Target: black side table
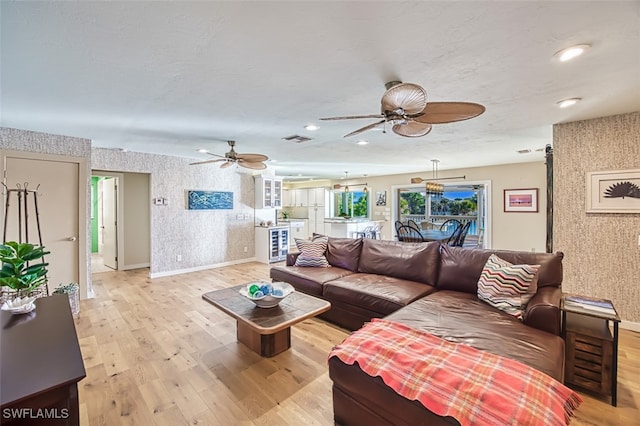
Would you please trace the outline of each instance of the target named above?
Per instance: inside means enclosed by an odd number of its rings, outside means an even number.
[[[618,327],[621,320],[610,300],[600,299],[564,293],[561,300],[562,320],[562,334],[565,340],[565,383],[578,386],[604,396],[610,396],[612,405],[617,406],[617,372],[618,350]],[[610,330],[609,322],[613,323],[613,335]]]

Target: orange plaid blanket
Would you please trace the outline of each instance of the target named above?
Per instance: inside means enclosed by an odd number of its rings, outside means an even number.
[[[475,349],[467,345],[453,343],[404,325],[385,320],[375,319],[334,347],[328,358],[336,356],[343,362],[350,365],[356,362],[364,372],[373,377],[380,376],[385,383],[405,398],[421,402],[427,409],[441,416],[451,416],[464,425],[565,425],[569,423],[575,410],[582,402],[580,396],[553,378],[520,362]]]

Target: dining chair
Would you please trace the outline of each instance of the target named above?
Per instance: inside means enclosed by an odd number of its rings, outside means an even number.
[[[459,231],[455,241],[454,241],[453,245],[459,247],[463,247],[465,239],[470,227],[471,223],[470,221],[462,225],[460,231]]]
[[[398,241],[407,242],[424,242],[424,239],[418,230],[411,226],[407,225],[402,225],[398,230]]]
[[[373,238],[373,232],[374,226],[366,226],[366,227],[362,229],[363,230],[355,232],[356,238]]]
[[[447,245],[451,246],[455,246],[455,244],[462,230],[463,226],[460,222],[456,221],[458,223],[453,231],[445,242]],[[445,228],[441,230],[446,230],[446,228]]]
[[[414,228],[415,229],[419,232],[421,229],[420,225],[419,225],[414,221],[410,219],[407,221],[407,225]]]
[[[383,226],[383,224],[378,224],[374,225],[372,230],[371,233],[371,238],[376,239],[381,239],[381,230]]]
[[[461,223],[459,220],[455,219],[449,219],[442,223],[440,227],[441,232],[442,231],[447,231],[452,228],[455,229],[454,227],[458,227]]]

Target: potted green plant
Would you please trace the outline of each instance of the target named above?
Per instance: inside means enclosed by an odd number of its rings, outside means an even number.
[[[79,285],[74,282],[66,284],[61,284],[52,292],[55,294],[67,294],[72,314],[76,315],[79,314],[80,309],[79,300]]]
[[[0,270],[0,286],[9,287],[12,291],[14,297],[22,297],[30,295],[37,292],[38,288],[47,282],[46,276],[48,263],[41,261],[38,263],[30,263],[41,258],[51,252],[45,250],[44,246],[39,246],[27,243],[20,243],[13,241],[9,241],[0,245],[0,262],[2,262],[2,267]]]

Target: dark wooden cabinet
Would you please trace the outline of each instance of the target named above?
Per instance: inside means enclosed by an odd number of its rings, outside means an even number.
[[[617,314],[612,315],[573,306],[563,305],[563,335],[565,339],[565,384],[574,385],[607,397],[611,397],[611,404],[617,406],[617,362],[618,340],[618,324],[620,320]],[[613,332],[610,328],[610,322],[613,322]]]
[[[0,423],[4,425],[79,425],[79,409],[77,383],[85,377],[85,370],[67,295],[63,294],[36,299],[36,310],[27,314],[13,315],[5,311],[1,312],[0,400]]]

